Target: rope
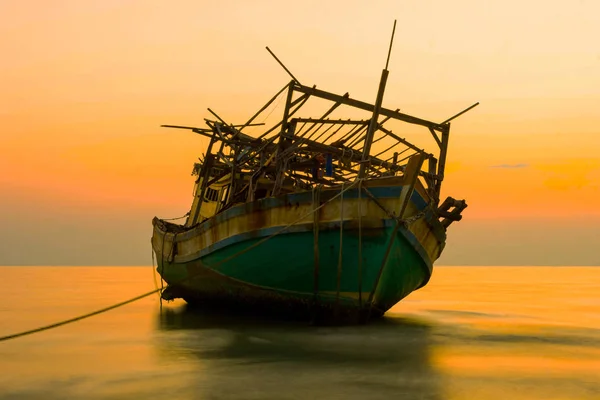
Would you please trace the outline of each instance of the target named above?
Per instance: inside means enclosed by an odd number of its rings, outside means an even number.
[[[161,218],[161,220],[165,221],[169,221],[182,219],[185,218],[190,215],[190,214],[189,210],[186,214],[180,217],[165,219],[166,218]]]
[[[44,326],[34,329],[0,337],[0,342],[40,332],[65,325],[71,323],[82,320],[86,318],[106,312],[111,310],[134,302],[154,294],[158,292],[158,290],[153,290],[124,301],[86,314],[52,324]]]
[[[82,320],[117,308],[134,302],[159,292],[163,289],[155,289],[129,299],[101,309],[69,319],[48,325],[25,331],[0,337],[0,342],[21,337],[40,332],[58,327]],[[215,269],[221,265],[247,252],[265,242],[280,234],[320,209],[330,202],[341,196],[360,181],[357,180],[343,190],[321,205],[302,216],[293,222],[260,241],[214,264],[211,268]],[[180,283],[195,277],[197,275],[191,275],[177,282]]]
[[[385,212],[388,217],[395,220],[401,224],[406,227],[418,220],[426,215],[426,211],[431,208],[431,203],[427,205],[425,209],[414,215],[410,217],[403,219],[398,216],[396,216],[394,212],[388,209],[380,203],[377,199],[366,187],[361,187],[365,192],[377,206]]]
[[[265,123],[266,121],[269,117],[279,106],[283,98],[283,96],[278,96],[279,98],[274,106],[266,116],[261,123]]]

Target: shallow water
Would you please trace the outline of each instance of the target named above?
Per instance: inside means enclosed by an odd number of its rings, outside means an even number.
[[[157,295],[89,319],[34,335],[0,343],[0,399],[130,399],[170,397],[180,399],[294,399],[298,398],[393,399],[600,399],[600,268],[564,267],[437,267],[428,286],[409,296],[390,311],[387,318],[367,326],[343,327],[311,327],[301,323],[282,323],[245,316],[230,316],[187,310],[183,302],[164,303],[161,309]],[[151,290],[154,286],[151,267],[0,267],[4,301],[0,305],[0,336],[69,318]]]

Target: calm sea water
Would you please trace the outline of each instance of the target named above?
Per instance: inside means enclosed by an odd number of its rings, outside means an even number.
[[[156,398],[197,399],[337,399],[600,399],[600,268],[555,267],[438,267],[429,285],[398,304],[384,320],[364,327],[310,327],[300,323],[279,323],[253,318],[187,310],[184,302],[165,303],[161,309],[157,295],[110,312],[74,324],[0,344],[0,399],[131,399]],[[0,306],[0,336],[82,314],[154,288],[151,267],[0,267],[3,300]]]

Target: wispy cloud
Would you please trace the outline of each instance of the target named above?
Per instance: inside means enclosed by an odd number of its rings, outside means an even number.
[[[493,165],[489,167],[491,168],[495,168],[514,169],[525,168],[529,167],[529,164],[523,163],[519,163],[517,164],[505,164]]]

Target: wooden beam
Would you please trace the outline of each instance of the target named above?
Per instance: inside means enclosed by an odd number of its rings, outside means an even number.
[[[252,121],[274,102],[277,97],[289,86],[289,82],[273,96],[269,101],[250,118],[239,130],[240,132],[247,126],[251,126]]]
[[[424,150],[419,148],[406,140],[406,139],[402,138],[395,134],[391,131],[385,128],[381,127],[378,129],[383,132],[387,135],[393,138],[399,142],[414,150],[418,152],[424,152]]]
[[[310,95],[306,95],[300,97],[291,103],[289,108],[291,109],[296,103],[298,100],[302,99],[301,103],[295,108],[292,110],[287,110],[289,111],[288,118],[290,118],[307,102],[310,97]],[[283,124],[283,120],[280,120],[278,123],[268,130],[260,135],[257,139],[261,139],[276,129],[281,125]]]
[[[430,131],[433,137],[440,148],[442,147],[442,143],[437,134],[432,128],[429,128]]]
[[[323,119],[301,118],[294,118],[294,122],[295,121],[302,123],[312,123],[335,124],[352,124],[354,125],[359,124],[364,125],[369,123],[369,120],[349,120],[351,119],[346,120],[338,119],[339,120]]]
[[[369,103],[353,99],[349,97],[348,98],[318,89],[309,87],[302,85],[294,85],[294,90],[320,98],[341,103],[353,107],[361,109],[366,111],[373,112],[374,108],[374,105]],[[437,131],[441,131],[443,126],[440,124],[415,117],[385,108],[381,108],[379,114],[409,123],[429,127]]]
[[[479,105],[479,102],[478,102],[474,104],[460,112],[449,118],[440,124],[440,125],[444,125],[448,123],[459,116],[467,112],[473,108]]]
[[[449,139],[450,123],[444,125],[444,129],[442,132],[442,145],[440,151],[439,161],[438,166],[438,178],[436,186],[436,191],[438,194],[441,193],[441,186],[444,175],[445,166],[447,153]]]

